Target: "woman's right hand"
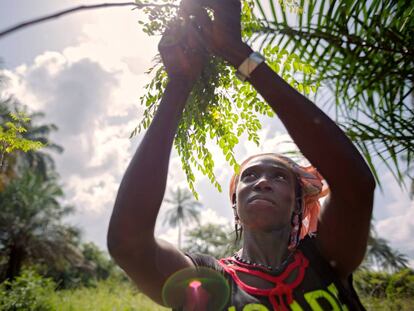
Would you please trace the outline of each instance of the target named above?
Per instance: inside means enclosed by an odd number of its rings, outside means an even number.
[[[176,19],[165,32],[160,41],[158,48],[169,79],[179,79],[187,83],[194,83],[200,75],[207,59],[208,54],[202,43],[199,35],[192,25],[185,19]]]
[[[224,59],[237,68],[243,60],[247,58],[252,51],[250,47],[242,41],[241,28],[241,0],[182,0],[182,8],[189,15],[195,16],[192,20],[193,26],[201,37],[204,44],[210,52]],[[215,18],[211,19],[206,9],[212,10]]]

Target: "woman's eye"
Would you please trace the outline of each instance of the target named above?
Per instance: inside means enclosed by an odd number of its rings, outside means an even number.
[[[286,176],[282,175],[275,175],[274,179],[281,180],[286,180]]]
[[[249,173],[245,173],[243,177],[244,178],[248,178],[253,179],[251,178],[256,178],[256,175],[252,172],[247,172]]]

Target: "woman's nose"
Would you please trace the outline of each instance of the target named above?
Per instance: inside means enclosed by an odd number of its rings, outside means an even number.
[[[257,181],[254,186],[255,190],[268,191],[272,189],[271,185],[268,179],[264,176],[261,176]]]

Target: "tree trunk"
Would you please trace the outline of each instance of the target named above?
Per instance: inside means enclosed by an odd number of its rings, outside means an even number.
[[[24,252],[22,248],[16,246],[12,246],[10,251],[9,256],[5,278],[10,281],[20,274],[24,256]]]

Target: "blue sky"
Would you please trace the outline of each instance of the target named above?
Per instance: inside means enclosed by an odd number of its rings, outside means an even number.
[[[0,57],[3,61],[3,74],[8,77],[8,86],[2,90],[3,94],[12,94],[32,109],[44,111],[46,115],[44,121],[58,124],[59,131],[51,137],[65,148],[65,153],[54,156],[66,194],[65,202],[76,207],[76,214],[68,220],[83,230],[85,240],[92,240],[104,249],[107,226],[118,186],[123,173],[142,136],[130,140],[128,136],[139,120],[143,111],[139,104],[139,98],[144,92],[143,87],[150,79],[144,72],[150,67],[152,59],[156,52],[158,38],[149,38],[141,31],[137,22],[140,17],[139,13],[123,7],[77,13],[19,31],[0,40]],[[409,200],[407,192],[400,189],[388,171],[382,166],[379,171],[384,183],[384,192],[376,191],[374,209],[375,227],[380,236],[390,241],[391,245],[409,256],[414,267],[414,244],[411,240],[414,232],[414,204]],[[19,22],[76,5],[96,3],[100,1],[2,0],[0,4],[0,30]],[[203,206],[203,222],[213,221],[225,224],[232,222],[232,215],[226,192],[219,193],[211,186],[206,178],[198,173],[196,188],[199,192]],[[287,138],[286,131],[277,119],[263,118],[262,142],[260,147],[256,147],[244,137],[236,149],[236,154],[238,161],[258,151],[281,151],[291,148],[291,145],[280,143]],[[228,186],[231,170],[217,148],[212,145],[216,164],[216,173],[224,189]],[[168,185],[186,185],[178,156],[174,151],[171,157]],[[157,232],[166,239],[176,243],[176,231],[159,226]],[[329,114],[328,107],[322,107]]]

